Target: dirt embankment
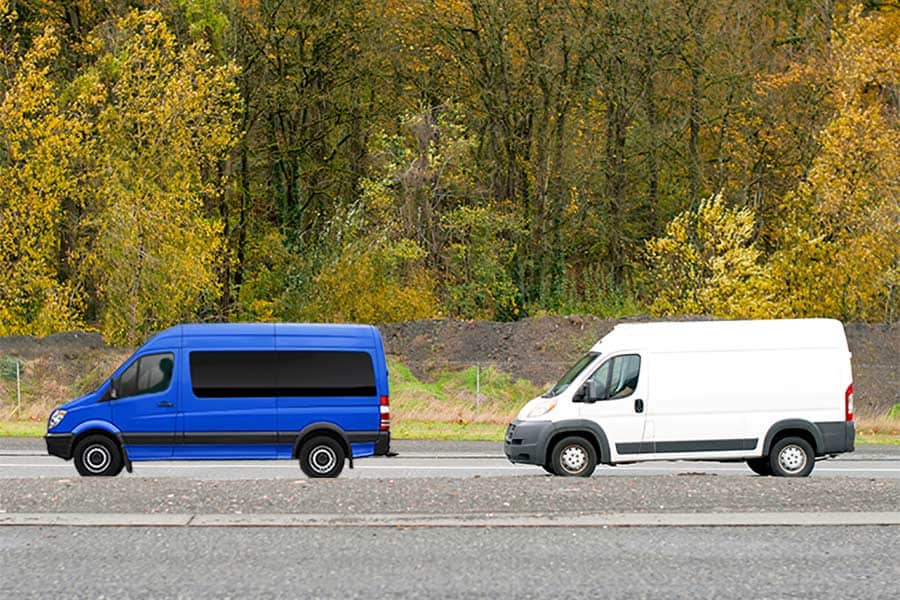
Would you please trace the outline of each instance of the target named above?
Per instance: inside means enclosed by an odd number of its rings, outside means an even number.
[[[476,364],[495,367],[515,377],[525,378],[539,385],[550,383],[559,378],[571,364],[617,324],[623,322],[651,321],[647,318],[623,320],[598,318],[587,316],[562,316],[526,319],[512,324],[481,321],[429,320],[384,325],[380,327],[388,354],[396,357],[421,378],[437,371],[463,369]],[[900,323],[881,325],[853,323],[844,326],[853,357],[854,391],[857,413],[871,416],[884,414],[900,401]]]
[[[529,318],[515,323],[457,321],[446,319],[380,325],[387,352],[408,366],[417,376],[425,378],[438,371],[461,370],[475,365],[492,366],[517,378],[525,378],[540,386],[555,381],[577,358],[622,320],[603,319],[587,316]],[[33,412],[36,418],[45,419],[47,409],[96,387],[131,351],[127,349],[107,347],[98,334],[68,333],[37,339],[25,336],[0,337],[0,420],[15,415],[15,378],[10,372],[11,359],[18,358],[23,362],[23,417]],[[857,412],[866,415],[882,415],[900,401],[900,325],[847,324],[845,328],[853,358],[854,384]]]

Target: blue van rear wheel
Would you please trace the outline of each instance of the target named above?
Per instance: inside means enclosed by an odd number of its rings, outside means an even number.
[[[338,476],[343,469],[346,456],[343,448],[339,442],[329,436],[316,436],[305,442],[302,446],[299,455],[300,467],[307,476],[313,478],[333,478]]]

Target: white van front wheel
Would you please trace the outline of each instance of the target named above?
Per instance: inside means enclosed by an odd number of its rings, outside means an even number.
[[[815,464],[815,455],[811,445],[804,439],[797,437],[786,437],[775,443],[772,447],[769,459],[773,475],[788,477],[806,477],[811,473]]]
[[[588,477],[594,472],[597,462],[597,454],[592,444],[584,438],[576,436],[572,436],[560,440],[554,447],[551,457],[551,462],[554,472],[558,475]]]

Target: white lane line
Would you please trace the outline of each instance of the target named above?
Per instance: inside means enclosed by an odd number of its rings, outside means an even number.
[[[767,513],[613,513],[609,514],[525,513],[391,514],[196,514],[174,513],[153,514],[129,513],[0,513],[0,526],[157,527],[441,527],[728,527],[779,526],[857,526],[861,525],[900,526],[900,512],[824,513],[771,512]]]
[[[396,471],[402,469],[413,471],[524,471],[536,470],[540,467],[525,465],[519,467],[509,465],[465,467],[456,465],[436,466],[424,465],[420,466],[412,465],[367,465],[363,466],[355,466],[353,470],[375,470],[380,469]],[[160,469],[166,471],[174,469],[297,469],[297,465],[214,465],[204,464],[182,465],[150,465],[135,463],[135,467],[142,470],[153,469]],[[4,468],[57,469],[72,469],[71,465],[48,465],[37,463],[24,463],[10,464],[0,463],[0,467]]]
[[[539,471],[538,467],[530,465],[502,465],[492,466],[478,465],[470,466],[448,465],[359,465],[353,470],[460,471]],[[136,467],[143,471],[148,470],[166,470],[181,469],[186,470],[209,469],[218,469],[289,470],[295,468],[290,465],[256,464],[202,464],[198,463],[191,464],[169,465],[136,463]],[[749,475],[749,471],[743,467],[713,467],[685,465],[678,467],[664,467],[648,465],[644,466],[615,467],[608,469],[601,469],[598,473],[613,473],[617,471],[686,473],[695,471],[700,472],[745,472]],[[900,468],[817,467],[813,472],[842,473],[900,473]],[[40,463],[0,463],[0,468],[72,469],[70,465],[51,465]]]

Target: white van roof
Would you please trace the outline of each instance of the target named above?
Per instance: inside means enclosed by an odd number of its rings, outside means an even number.
[[[785,319],[781,320],[708,321],[698,321],[619,324],[592,348],[593,352],[605,353],[622,350],[646,350],[660,352],[732,350],[799,349],[836,349],[848,351],[843,325],[840,321],[829,319]]]

